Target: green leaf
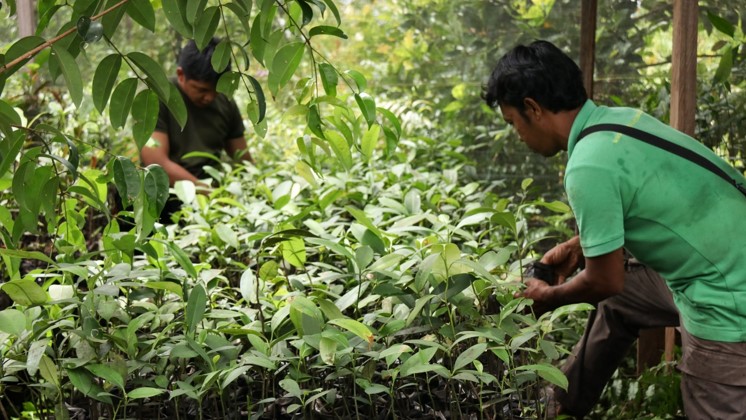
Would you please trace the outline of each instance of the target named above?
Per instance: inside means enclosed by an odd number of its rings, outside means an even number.
[[[190,39],[193,37],[193,30],[192,26],[187,19],[187,15],[186,11],[187,3],[183,0],[163,0],[161,1],[164,14],[171,25],[179,34],[185,38]]]
[[[176,86],[170,83],[169,90],[169,98],[167,104],[169,110],[177,121],[181,129],[183,129],[186,123],[188,117],[187,114],[186,105],[180,92]]]
[[[214,89],[226,96],[233,96],[233,93],[238,89],[238,85],[241,80],[241,74],[234,71],[228,71],[222,74],[221,74],[217,85]]]
[[[380,133],[380,125],[376,124],[372,124],[366,132],[362,137],[361,142],[361,152],[366,161],[370,161],[373,155]]]
[[[166,244],[175,260],[176,260],[180,267],[186,271],[188,275],[195,279],[198,277],[196,270],[194,266],[185,251],[183,250],[173,242],[169,241],[165,241],[159,240],[161,242]]]
[[[161,166],[157,165],[149,165],[145,170],[143,189],[147,198],[149,212],[155,217],[159,216],[168,199],[169,191],[169,176]]]
[[[232,51],[231,50],[231,44],[229,40],[223,38],[218,44],[215,48],[213,54],[211,58],[211,64],[214,70],[219,74],[226,70],[231,60]]]
[[[42,355],[39,366],[39,373],[48,383],[53,384],[58,390],[60,386],[59,373],[56,365],[52,359],[45,355]]]
[[[186,0],[186,18],[190,24],[194,24],[197,19],[197,17],[203,14],[207,5],[207,0]]]
[[[167,390],[150,387],[141,387],[132,390],[126,394],[129,399],[141,399],[148,398],[165,393]]]
[[[155,32],[155,23],[156,21],[154,9],[149,0],[130,0],[126,6],[126,13],[136,22],[152,32]]]
[[[118,7],[103,16],[100,21],[103,26],[105,36],[111,38],[115,34],[120,22],[126,11],[126,7]],[[119,3],[119,0],[107,0],[104,9],[107,10]]]
[[[350,146],[347,141],[342,135],[335,131],[324,131],[324,136],[331,147],[336,157],[343,167],[347,170],[351,169],[353,164]]]
[[[365,77],[359,72],[354,70],[349,70],[344,73],[349,77],[352,78],[361,93],[363,91],[367,88],[367,81]]]
[[[263,121],[265,117],[266,113],[266,102],[264,93],[262,88],[258,81],[252,76],[247,76],[253,88],[254,100],[258,108],[258,115],[255,122],[253,121],[255,124]]]
[[[109,404],[112,404],[111,398],[107,395],[105,393],[102,387],[95,382],[93,376],[86,370],[82,368],[73,368],[75,369],[68,368],[67,373],[70,381],[76,389],[85,395],[96,400]]]
[[[115,185],[117,189],[125,207],[129,206],[133,200],[137,197],[140,192],[141,186],[141,179],[133,162],[129,159],[122,156],[118,156],[113,163],[113,168]]]
[[[312,37],[320,35],[329,35],[337,37],[344,39],[348,39],[348,37],[339,27],[321,25],[310,29],[309,33],[309,37]]]
[[[214,36],[220,21],[220,17],[219,8],[216,6],[206,8],[203,13],[199,15],[194,28],[194,39],[199,50],[203,50]]]
[[[328,324],[335,325],[344,329],[356,335],[362,339],[367,343],[372,344],[374,340],[374,336],[371,330],[367,326],[363,324],[358,321],[348,318],[337,318],[337,319],[328,320]]]
[[[239,244],[236,233],[231,227],[227,225],[222,223],[218,223],[215,227],[215,231],[220,239],[228,245],[235,249],[239,249]]]
[[[327,6],[332,12],[337,22],[337,26],[341,24],[341,19],[340,14],[334,2],[334,0],[324,0]]]
[[[559,213],[567,213],[571,211],[570,207],[565,203],[560,201],[556,201],[548,202],[539,201],[534,204],[544,207],[554,212]]]
[[[22,279],[20,280],[12,280],[9,282],[3,284],[0,288],[9,295],[12,300],[18,305],[27,306],[42,305],[48,301],[48,296],[44,290],[32,280],[28,279]]]
[[[120,128],[124,126],[131,109],[137,88],[138,82],[138,78],[129,78],[119,83],[112,94],[109,112],[110,120],[114,128]]]
[[[198,324],[203,320],[207,300],[206,291],[200,284],[193,288],[189,294],[189,296],[186,308],[185,318],[187,330],[189,332],[194,332]]]
[[[285,391],[287,391],[290,396],[297,398],[301,398],[303,394],[298,384],[294,379],[287,378],[280,381],[279,384]]]
[[[13,336],[20,337],[22,333],[26,330],[26,318],[22,311],[14,309],[6,309],[0,312],[0,331],[4,332]]]
[[[275,95],[278,90],[286,85],[295,72],[302,58],[305,51],[305,44],[302,42],[294,42],[286,45],[279,49],[272,62],[268,79],[270,90]]]
[[[361,93],[359,94],[355,94],[355,99],[361,111],[364,118],[368,124],[369,128],[376,120],[376,105],[374,99],[369,95],[365,93]]]
[[[717,30],[727,35],[732,38],[734,38],[735,32],[735,26],[723,18],[714,14],[708,10],[707,13],[707,18]]]
[[[5,63],[9,63],[23,56],[40,45],[44,44],[45,40],[43,38],[36,36],[27,36],[29,37],[24,37],[18,40],[9,47],[5,53]],[[12,74],[27,63],[31,58],[31,56],[13,67],[7,69],[5,74]],[[4,75],[0,75],[0,76],[4,77]]]
[[[318,65],[319,71],[319,75],[321,76],[322,84],[327,95],[331,96],[336,97],[337,93],[337,85],[339,81],[337,72],[331,64],[325,63],[321,63]]]
[[[153,89],[164,103],[168,103],[170,98],[170,88],[172,85],[169,81],[162,67],[154,60],[142,52],[134,51],[126,55],[138,68],[144,72],[147,77],[146,82],[151,89]]]
[[[298,237],[294,237],[282,242],[282,254],[284,259],[289,263],[295,267],[301,269],[305,268],[306,258],[306,253],[305,244],[303,238]]]
[[[72,55],[66,50],[55,45],[52,48],[52,57],[55,57],[61,70],[71,97],[76,107],[79,107],[82,101],[83,93],[83,89],[82,80],[79,68]]]
[[[370,246],[364,245],[355,250],[355,260],[357,264],[360,271],[362,271],[373,261],[374,255],[374,251]]]
[[[557,368],[547,364],[528,364],[530,365],[519,366],[515,368],[515,370],[524,371],[532,371],[536,373],[541,377],[551,383],[560,387],[565,390],[567,390],[568,384],[568,378]]]
[[[321,337],[319,344],[319,351],[321,358],[323,362],[329,365],[333,365],[335,360],[335,355],[337,350],[338,342],[328,337]]]
[[[734,51],[732,47],[727,47],[722,55],[717,69],[713,79],[714,83],[723,83],[727,81],[730,77],[733,65],[733,55]]]
[[[116,386],[121,390],[125,390],[125,384],[123,375],[118,371],[110,366],[105,364],[93,364],[89,365],[86,365],[85,368],[94,375],[107,381],[112,384]]]
[[[454,372],[471,363],[485,352],[487,348],[487,343],[479,343],[469,348],[460,354],[454,363],[452,370]]]
[[[122,60],[120,54],[111,54],[103,59],[99,64],[95,73],[92,84],[92,97],[94,104],[101,114],[103,112],[109,100],[110,95],[118,76],[119,71],[121,67]]]
[[[131,112],[134,122],[132,130],[134,139],[138,147],[138,150],[141,150],[153,133],[158,119],[159,109],[159,100],[157,94],[153,91],[149,89],[144,89],[138,93],[134,99]]]

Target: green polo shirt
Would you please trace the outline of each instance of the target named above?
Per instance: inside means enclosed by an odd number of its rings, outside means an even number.
[[[199,107],[193,104],[185,94],[180,89],[176,80],[172,78],[171,82],[176,85],[184,100],[187,112],[187,121],[183,130],[165,104],[161,102],[158,119],[155,131],[167,133],[169,140],[169,159],[179,164],[198,178],[203,178],[205,174],[202,168],[206,165],[215,165],[212,159],[204,157],[194,157],[184,160],[183,155],[193,152],[205,152],[218,156],[221,151],[225,149],[230,140],[243,137],[244,133],[244,127],[242,118],[236,103],[224,94],[218,94],[213,102],[205,107]]]
[[[737,180],[746,182],[743,176],[702,144],[639,110],[598,106],[588,100],[573,123],[569,139],[565,185],[569,200],[577,218],[583,250],[587,257],[603,255],[623,247],[663,276],[671,289],[685,327],[693,335],[703,339],[728,342],[746,342],[746,197],[735,188],[713,173],[679,156],[615,132],[596,132],[577,142],[578,135],[586,127],[601,123],[615,123],[631,126],[656,135],[692,150],[708,158]]]

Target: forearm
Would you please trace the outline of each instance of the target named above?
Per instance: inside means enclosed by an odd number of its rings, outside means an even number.
[[[559,285],[547,289],[547,293],[546,302],[554,308],[565,305],[576,303],[590,303],[594,304],[621,292],[611,284],[599,281],[592,281],[590,276],[587,270],[581,270],[572,280]]]

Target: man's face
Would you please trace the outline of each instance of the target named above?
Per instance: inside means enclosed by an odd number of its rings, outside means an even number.
[[[187,79],[181,68],[177,68],[177,75],[179,86],[193,104],[199,107],[204,107],[208,106],[213,102],[217,95],[216,87],[212,83],[191,79]]]
[[[540,120],[532,110],[527,108],[523,114],[517,108],[508,105],[500,105],[500,107],[504,120],[515,129],[518,134],[520,139],[533,151],[547,157],[555,156],[560,150],[553,141],[549,133],[544,127]]]

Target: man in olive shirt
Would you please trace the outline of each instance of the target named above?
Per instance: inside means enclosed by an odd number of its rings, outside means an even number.
[[[172,187],[177,180],[187,180],[204,187],[200,180],[206,175],[202,167],[214,163],[210,158],[200,157],[182,158],[186,154],[193,152],[206,152],[217,156],[223,149],[231,156],[253,163],[253,159],[247,149],[247,143],[244,137],[244,125],[236,103],[230,98],[216,91],[217,82],[221,74],[216,72],[211,63],[212,54],[220,41],[215,38],[200,52],[194,41],[190,40],[180,53],[174,83],[183,96],[187,111],[187,121],[183,131],[165,104],[161,103],[157,125],[151,139],[141,152],[141,160],[144,165],[155,164],[161,165],[168,175]]]
[[[561,277],[569,276],[577,267],[577,260],[585,260],[584,268],[572,280],[553,286],[536,279],[529,279],[521,295],[534,300],[537,311],[577,302],[597,302],[625,292],[624,248],[664,278],[681,317],[682,349],[682,392],[686,414],[691,418],[743,419],[746,396],[746,230],[746,197],[733,185],[746,183],[744,177],[702,144],[639,110],[598,106],[588,99],[584,89],[580,70],[574,62],[550,42],[537,41],[527,46],[517,46],[501,58],[488,83],[484,96],[489,106],[499,106],[506,122],[514,127],[523,141],[534,151],[550,157],[565,149],[569,153],[564,185],[579,226],[579,236],[550,251],[541,262],[554,264]],[[584,129],[603,123],[613,123],[655,135],[710,162],[735,182],[730,184],[706,169],[680,156],[624,134],[610,131],[592,132],[580,143],[580,134]],[[644,292],[664,305],[664,294],[651,289]]]

